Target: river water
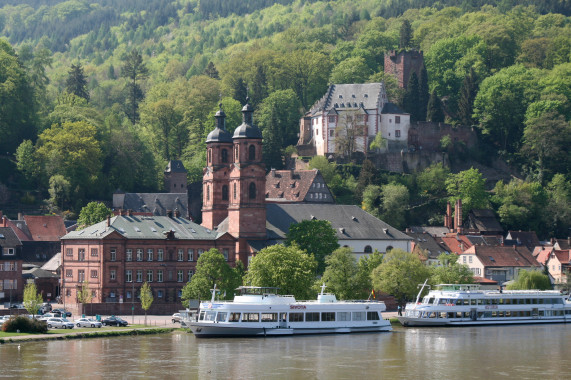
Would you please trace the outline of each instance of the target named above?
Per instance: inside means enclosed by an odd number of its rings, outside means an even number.
[[[523,325],[452,328],[403,328],[396,325],[393,332],[360,334],[261,338],[197,339],[190,333],[178,332],[170,334],[61,341],[44,341],[0,344],[0,378],[21,379],[261,379],[269,378],[286,379],[484,379],[571,379],[571,323],[538,326]]]

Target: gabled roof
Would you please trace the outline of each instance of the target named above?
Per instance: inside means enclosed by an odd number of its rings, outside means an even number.
[[[127,210],[132,210],[133,212],[148,213],[158,216],[167,216],[167,210],[173,211],[178,210],[181,216],[188,216],[188,193],[126,193],[123,201],[123,205],[115,206]]]
[[[450,229],[448,227],[440,226],[413,226],[409,228],[411,232],[416,233],[422,233],[426,232],[432,236],[438,237],[442,237],[446,236],[446,234],[450,233]]]
[[[515,240],[520,244],[526,246],[531,252],[535,247],[540,245],[540,242],[535,232],[536,231],[509,231],[505,239],[510,239]]]
[[[570,264],[571,254],[571,250],[554,250],[552,253],[557,259],[561,264]]]
[[[167,165],[165,172],[169,172],[174,173],[176,172],[181,173],[187,173],[187,171],[184,166],[181,160],[170,160]]]
[[[473,245],[470,241],[465,235],[455,234],[448,234],[448,236],[440,238],[443,244],[448,248],[451,253],[460,254],[466,250]]]
[[[11,227],[14,232],[17,236],[20,241],[28,241],[32,240],[30,236],[30,232],[27,227],[26,222],[23,220],[15,220],[13,221],[8,219],[4,219],[6,222],[7,227]]]
[[[495,233],[503,233],[503,229],[497,220],[493,210],[483,209],[475,209],[471,210],[468,216],[469,224],[469,228],[474,228],[480,232]]]
[[[322,111],[328,111],[332,109],[356,109],[361,107],[366,110],[370,110],[379,108],[386,97],[386,92],[383,83],[366,83],[364,84],[338,84],[330,85],[325,95],[312,106],[309,112],[311,114],[315,114]]]
[[[61,252],[59,252],[55,255],[47,262],[41,267],[42,269],[47,271],[56,272],[59,268],[61,265],[62,260],[61,257]]]
[[[555,239],[554,247],[558,249],[561,250],[571,249],[571,242],[569,238],[565,239]]]
[[[428,251],[428,259],[435,259],[442,253],[447,253],[447,247],[443,246],[438,243],[439,238],[435,238],[426,232],[420,233],[410,232],[406,232],[406,235],[410,236],[413,239],[415,246]]]
[[[0,246],[6,248],[15,248],[19,246],[22,246],[22,243],[12,228],[8,227],[0,227]]]
[[[393,227],[369,214],[357,206],[351,205],[323,204],[266,204],[268,239],[285,239],[291,224],[313,219],[330,221],[332,226],[336,232],[338,240],[402,240],[411,241],[411,238]]]
[[[333,203],[333,198],[331,193],[327,187],[320,172],[316,169],[312,170],[276,170],[272,169],[266,176],[266,187],[265,192],[267,200],[275,199],[276,201],[295,202],[312,202],[307,196],[313,184],[317,181],[325,186],[322,192],[329,194],[328,198],[328,202],[323,201],[319,203]]]
[[[552,247],[535,247],[533,252],[532,254],[540,264],[545,265],[548,260],[552,251],[555,249],[551,246]]]
[[[63,219],[61,216],[54,215],[42,216],[25,215],[24,220],[30,232],[31,239],[35,241],[59,241],[59,239],[67,233]]]
[[[385,103],[381,111],[381,114],[394,114],[409,115],[401,109],[395,104],[388,102],[386,103]]]
[[[186,240],[214,240],[221,235],[202,226],[183,218],[160,216],[115,216],[110,219],[110,225],[107,227],[107,220],[88,227],[82,230],[68,233],[62,240],[79,239],[101,239],[115,233],[125,238],[132,239],[152,239],[167,240],[167,231],[175,231],[174,235],[175,239]]]
[[[483,265],[486,267],[540,267],[540,265],[532,255],[530,251],[526,247],[522,246],[472,246],[464,252],[467,254],[475,254]]]
[[[35,268],[21,271],[24,278],[59,278],[59,276],[49,271],[39,268]]]

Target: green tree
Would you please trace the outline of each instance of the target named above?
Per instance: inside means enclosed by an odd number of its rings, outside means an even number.
[[[403,107],[405,111],[411,114],[411,121],[418,121],[424,119],[426,115],[420,115],[420,100],[419,96],[420,92],[418,77],[414,71],[411,75],[404,94],[403,101]]]
[[[404,19],[401,25],[400,29],[399,48],[402,49],[406,49],[410,47],[411,46],[412,36],[412,28],[410,22],[406,19]]]
[[[35,283],[27,283],[24,289],[23,300],[23,304],[27,311],[34,316],[37,315],[42,304],[43,300],[42,295],[38,291]]]
[[[39,173],[38,164],[35,158],[35,149],[31,140],[24,140],[18,147],[16,151],[16,165],[19,171],[23,174],[26,179],[31,182],[36,178]]]
[[[363,192],[362,197],[362,209],[374,216],[378,218],[380,217],[381,195],[381,187],[376,185],[368,185]]]
[[[332,83],[338,84],[347,83],[365,83],[367,79],[373,74],[363,57],[350,57],[335,66],[331,72],[330,81]]]
[[[421,118],[419,121],[427,121],[428,114],[427,113],[430,108],[430,99],[432,95],[429,91],[428,80],[428,76],[427,71],[425,66],[423,65],[420,72],[419,81],[419,109],[418,113]]]
[[[77,302],[82,304],[84,309],[86,304],[89,304],[92,300],[93,296],[91,291],[89,287],[89,283],[88,281],[84,281],[81,283],[81,287],[77,289]]]
[[[474,102],[478,89],[478,85],[476,73],[473,67],[471,66],[469,74],[465,77],[460,90],[460,97],[458,103],[458,117],[461,123],[466,126],[470,126],[474,124],[473,115],[473,108]]]
[[[100,222],[105,220],[109,216],[113,216],[113,211],[105,206],[102,202],[90,202],[81,209],[79,216],[78,222],[79,228],[84,228]]]
[[[541,272],[540,270],[520,270],[514,282],[506,286],[506,289],[511,290],[548,290],[552,289],[552,286],[549,277]]]
[[[49,190],[50,197],[49,201],[53,206],[58,207],[63,212],[65,203],[69,200],[70,192],[70,182],[62,175],[57,174],[50,177],[49,182]]]
[[[454,204],[457,199],[461,199],[464,215],[466,215],[473,209],[481,209],[489,207],[488,195],[485,189],[485,181],[478,169],[472,168],[471,169],[460,172],[456,174],[450,174],[446,181],[446,188],[449,195],[449,201]]]
[[[84,73],[84,70],[80,63],[72,64],[66,80],[66,91],[79,97],[83,98],[88,102],[90,98],[89,92],[87,88],[87,80]]]
[[[181,298],[184,303],[191,299],[210,299],[211,291],[216,284],[216,289],[220,289],[223,293],[225,297],[229,297],[233,295],[235,281],[232,270],[225,259],[222,253],[213,247],[208,251],[203,253],[197,260],[196,271],[192,277],[191,281],[186,284],[183,289]]]
[[[290,246],[274,245],[263,249],[254,257],[250,263],[245,279],[245,283],[252,286],[273,287],[278,287],[282,294],[290,294],[299,299],[308,299],[311,295],[311,288],[315,278],[315,272],[317,265],[316,261],[311,255],[306,253],[295,245]]]
[[[204,74],[214,79],[220,79],[219,77],[219,73],[214,64],[212,61],[209,61],[209,62],[204,72]]]
[[[290,145],[295,145],[297,141],[298,127],[301,105],[294,91],[290,89],[276,91],[272,93],[262,101],[255,113],[255,120],[262,131],[264,144],[263,147],[263,156],[267,168],[283,169],[283,148]]]
[[[128,96],[128,106],[129,112],[127,112],[132,123],[135,124],[138,119],[138,108],[139,102],[143,99],[144,95],[138,82],[139,81],[148,77],[148,69],[143,62],[142,55],[136,50],[134,49],[125,57],[121,72],[121,76],[127,78],[128,82],[127,88]]]
[[[571,181],[567,181],[563,174],[556,174],[548,185],[547,187],[548,203],[546,214],[547,226],[554,235],[554,236],[563,237],[567,236],[568,232],[571,227]]]
[[[438,256],[438,260],[443,264],[439,266],[432,267],[432,273],[430,278],[430,282],[435,285],[440,284],[470,284],[474,282],[473,274],[469,267],[458,263],[457,260],[457,256],[444,253]]]
[[[374,289],[393,295],[401,305],[407,300],[412,300],[418,294],[418,284],[422,284],[430,275],[430,269],[421,262],[418,256],[400,249],[394,249],[386,253],[382,263],[371,273]]]
[[[373,163],[368,159],[364,159],[357,181],[357,186],[355,190],[355,196],[358,202],[362,199],[363,193],[366,187],[370,185],[375,183],[378,175],[376,168]]]
[[[398,229],[404,228],[406,220],[406,210],[409,204],[409,191],[407,187],[401,184],[392,183],[381,186],[382,212],[381,217],[384,221]]]
[[[147,324],[147,314],[148,310],[151,306],[154,300],[153,294],[150,285],[146,282],[145,281],[140,289],[140,300],[142,309],[145,311],[145,323],[144,321],[145,327]]]
[[[322,274],[325,268],[325,257],[330,254],[339,247],[335,230],[331,226],[331,222],[324,220],[305,220],[291,225],[286,235],[285,245],[289,247],[295,245],[310,255],[314,257],[318,264],[317,268],[317,275]]]
[[[432,122],[444,122],[445,115],[442,108],[442,104],[440,100],[435,91],[432,91],[428,104],[427,109],[426,120]]]
[[[372,278],[371,274],[383,261],[384,255],[379,252],[375,248],[374,252],[368,255],[361,256],[357,264],[357,270],[356,281],[358,284],[357,288],[360,292],[356,298],[365,298],[370,295],[373,288]]]
[[[337,249],[330,255],[325,258],[326,267],[324,272],[322,278],[317,280],[316,285],[325,284],[330,292],[334,293],[338,298],[343,300],[360,298],[359,296],[363,294],[363,289],[360,289],[360,284],[358,280],[358,269],[357,262],[351,249],[347,247],[342,247]]]
[[[450,174],[450,169],[439,162],[431,165],[422,171],[417,177],[417,182],[419,190],[421,196],[436,198],[443,198],[446,194],[446,189],[445,182]]]

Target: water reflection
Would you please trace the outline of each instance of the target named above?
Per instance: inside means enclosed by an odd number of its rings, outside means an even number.
[[[0,346],[0,377],[15,378],[86,378],[90,379],[181,378],[220,379],[265,378],[270,375],[275,378],[360,379],[355,377],[380,378],[444,378],[481,379],[491,375],[521,379],[554,378],[566,378],[571,369],[571,361],[566,357],[571,347],[571,325],[523,326],[416,329],[397,328],[391,333],[265,338],[197,339],[191,334],[179,333],[149,336],[108,338],[64,341],[29,342],[18,344],[5,344]]]

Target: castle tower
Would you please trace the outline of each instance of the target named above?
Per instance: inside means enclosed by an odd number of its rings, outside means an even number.
[[[206,139],[207,151],[207,165],[204,170],[203,181],[203,194],[202,225],[207,228],[213,229],[228,216],[229,192],[229,178],[232,155],[233,144],[232,137],[225,129],[225,114],[220,105],[220,110],[215,114],[216,122],[216,128],[210,132]]]
[[[406,51],[397,51],[393,50],[384,54],[384,73],[395,75],[398,79],[399,87],[406,89],[410,78],[413,72],[416,73],[418,78],[420,78],[420,74],[423,67],[424,67],[423,52],[414,50]]]
[[[265,173],[265,166],[262,160],[262,132],[253,124],[252,117],[253,109],[248,103],[242,108],[243,122],[235,131],[233,137],[233,163],[230,175],[230,200],[228,208],[228,232],[237,238],[244,245],[247,239],[260,239],[266,237]],[[246,260],[244,247],[237,248],[242,260]]]
[[[165,189],[170,193],[187,193],[187,172],[181,160],[170,160],[164,172],[164,179]]]

